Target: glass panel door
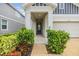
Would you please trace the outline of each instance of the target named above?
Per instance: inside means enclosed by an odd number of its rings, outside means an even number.
[[[42,24],[41,23],[37,23],[36,26],[37,34],[42,34]]]

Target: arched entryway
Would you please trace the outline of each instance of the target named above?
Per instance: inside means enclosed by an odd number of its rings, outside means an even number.
[[[25,13],[26,11],[25,15],[26,13],[25,18],[25,24],[26,28],[31,29],[34,31],[35,36],[40,35],[41,35],[46,38],[47,38],[47,34],[46,30],[48,29],[52,29],[53,27],[53,18],[52,13],[53,15],[53,10],[55,9],[56,5],[55,4],[51,4],[39,3],[33,3],[29,4],[25,4]]]

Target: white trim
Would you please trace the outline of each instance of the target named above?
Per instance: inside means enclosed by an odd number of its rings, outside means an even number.
[[[62,22],[60,21],[64,22],[62,21],[67,22],[79,22],[79,15],[75,14],[70,15],[72,14],[61,14],[59,15],[52,15],[53,19],[54,17],[53,21],[57,22],[55,21]]]
[[[0,17],[7,19],[18,22],[19,23],[24,24],[24,22],[22,21],[18,21],[14,19],[6,17],[7,16],[0,15]]]
[[[6,19],[3,20],[7,20],[7,29],[2,29],[2,22],[3,18],[1,18],[1,31],[8,31],[8,20]]]

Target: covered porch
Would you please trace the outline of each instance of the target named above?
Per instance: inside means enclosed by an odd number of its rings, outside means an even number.
[[[34,34],[35,34],[35,39],[36,41],[35,42],[38,43],[38,41],[40,41],[40,43],[42,43],[42,41],[45,41],[43,42],[45,44],[47,43],[47,32],[46,31],[47,29],[53,29],[53,17],[52,18],[53,10],[56,8],[56,5],[55,4],[43,4],[43,5],[39,3],[39,5],[37,6],[33,4],[27,4],[25,5],[25,12],[26,12],[26,16],[25,16],[25,26],[26,26],[26,28],[31,29],[34,31]],[[39,38],[45,39],[44,40],[40,40]],[[29,7],[28,6],[29,5]],[[45,40],[46,39],[46,40]]]

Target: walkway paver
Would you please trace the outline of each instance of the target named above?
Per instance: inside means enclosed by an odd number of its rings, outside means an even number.
[[[46,38],[41,35],[37,35],[35,39],[35,44],[46,44],[47,42],[47,38]]]
[[[46,48],[44,44],[34,44],[31,56],[46,56],[47,55],[47,51]]]

